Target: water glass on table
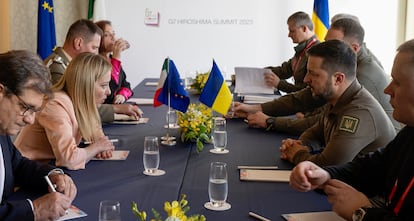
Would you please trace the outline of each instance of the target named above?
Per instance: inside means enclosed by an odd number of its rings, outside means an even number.
[[[153,176],[157,176],[165,174],[165,171],[158,169],[160,161],[159,145],[158,138],[159,137],[151,136],[145,136],[144,139],[144,147],[143,156],[144,172],[142,172],[146,175]]]
[[[227,164],[223,162],[212,162],[210,166],[209,183],[208,187],[209,201],[204,205],[207,209],[214,210],[222,211],[227,210],[231,208],[230,204],[226,202],[228,193],[228,187],[227,168]]]
[[[213,125],[212,132],[213,136],[212,138],[214,146],[214,149],[211,149],[210,152],[218,154],[224,154],[230,152],[228,151],[230,150],[226,149],[227,143],[227,138],[226,123],[226,119],[222,117],[217,117],[213,119]]]
[[[99,221],[121,221],[120,206],[120,202],[112,200],[103,200],[105,201],[101,201],[99,207]]]
[[[168,110],[166,116],[166,123],[167,123],[164,127],[166,128],[175,129],[179,128],[178,123],[178,119],[177,112],[174,110]]]

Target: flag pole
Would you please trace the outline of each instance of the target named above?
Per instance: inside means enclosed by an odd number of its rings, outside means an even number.
[[[169,135],[170,131],[170,117],[171,107],[170,102],[171,102],[170,83],[170,78],[168,78],[168,76],[170,73],[170,59],[168,56],[167,69],[167,77],[168,81],[167,80],[168,96],[168,107],[166,119],[167,119],[167,132],[165,136],[161,137],[161,144],[169,146],[173,146],[176,145],[175,137]]]

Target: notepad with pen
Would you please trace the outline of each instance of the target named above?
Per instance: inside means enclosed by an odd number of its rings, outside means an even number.
[[[289,182],[290,174],[291,174],[291,170],[271,170],[251,169],[240,169],[240,180],[247,181],[254,181],[275,182]]]

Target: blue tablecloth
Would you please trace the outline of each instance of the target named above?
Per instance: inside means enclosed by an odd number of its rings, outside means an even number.
[[[325,196],[315,192],[301,193],[290,188],[288,183],[254,182],[239,181],[238,165],[276,165],[282,169],[292,169],[291,164],[281,160],[278,148],[282,139],[290,137],[286,135],[250,128],[240,119],[228,119],[227,124],[229,154],[218,155],[210,153],[211,144],[205,145],[204,151],[199,154],[195,153],[195,144],[178,142],[176,146],[160,146],[160,168],[166,171],[165,175],[157,177],[150,177],[142,174],[143,169],[142,158],[144,136],[154,135],[159,137],[165,135],[167,131],[164,127],[165,121],[166,106],[155,108],[150,105],[141,107],[149,120],[148,124],[132,125],[104,125],[105,134],[112,138],[120,139],[116,145],[117,149],[131,150],[128,158],[124,161],[92,161],[88,163],[85,170],[75,171],[66,171],[71,175],[78,187],[78,194],[73,203],[89,215],[78,220],[98,220],[99,201],[107,199],[118,200],[121,204],[122,221],[132,221],[137,220],[131,212],[131,202],[136,201],[141,209],[145,210],[152,218],[151,207],[155,209],[165,216],[163,209],[164,202],[178,199],[181,193],[187,194],[191,209],[189,214],[204,214],[208,220],[218,221],[225,220],[256,220],[248,215],[249,210],[258,213],[272,220],[283,220],[280,215],[284,213],[331,210]],[[208,182],[209,166],[212,161],[220,161],[228,163],[229,194],[228,201],[232,206],[231,210],[221,212],[209,211],[202,206],[208,201]],[[145,86],[145,82],[151,81],[156,83],[157,79],[146,79],[134,89],[134,97],[153,98],[156,86]],[[178,130],[170,130],[172,134],[178,137]],[[197,102],[197,98],[192,96],[192,102]]]

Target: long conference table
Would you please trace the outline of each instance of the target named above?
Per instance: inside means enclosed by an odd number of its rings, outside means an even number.
[[[331,206],[324,195],[314,192],[301,193],[291,189],[288,183],[264,182],[240,181],[237,166],[242,165],[265,166],[277,166],[281,169],[291,169],[293,165],[280,159],[279,145],[282,140],[291,136],[247,127],[242,119],[227,119],[227,125],[229,154],[210,154],[209,149],[213,148],[211,144],[206,144],[202,153],[196,153],[196,147],[194,143],[184,143],[179,140],[175,146],[166,146],[160,145],[160,168],[166,171],[166,175],[155,177],[147,176],[142,173],[144,169],[142,161],[144,136],[156,136],[161,137],[167,133],[165,116],[167,109],[165,105],[155,108],[151,105],[140,105],[145,117],[149,118],[148,123],[135,125],[122,125],[112,124],[104,125],[104,131],[110,138],[119,139],[115,149],[131,151],[128,157],[125,161],[92,161],[87,164],[86,169],[77,171],[67,171],[76,183],[78,190],[77,196],[73,204],[89,215],[77,220],[98,220],[99,202],[107,199],[120,201],[122,221],[133,221],[138,220],[131,211],[131,205],[133,201],[137,202],[140,209],[147,211],[148,216],[152,218],[151,208],[155,209],[166,219],[166,215],[163,209],[165,201],[177,200],[181,194],[186,194],[191,209],[187,214],[204,214],[208,220],[216,221],[227,220],[257,220],[247,214],[251,211],[272,220],[283,220],[280,214],[301,212],[322,211],[330,210]],[[228,175],[228,201],[231,205],[231,209],[226,211],[211,211],[204,208],[204,203],[208,201],[208,184],[210,163],[216,161],[227,162]],[[134,97],[145,98],[153,98],[156,86],[145,86],[146,82],[157,82],[158,79],[145,79],[134,90]],[[192,103],[198,103],[198,96],[191,95]],[[178,130],[170,130],[170,134],[174,135],[179,138]]]

